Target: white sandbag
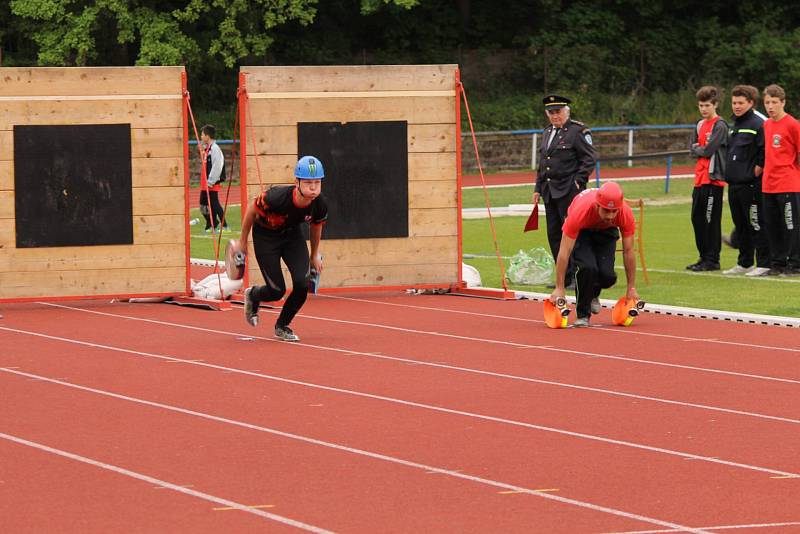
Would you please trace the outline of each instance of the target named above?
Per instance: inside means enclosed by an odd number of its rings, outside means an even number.
[[[474,267],[468,264],[462,263],[462,278],[466,283],[468,287],[481,287],[482,283],[480,274],[478,270]]]
[[[191,280],[191,287],[194,297],[221,300],[227,299],[242,288],[243,280],[232,280],[228,278],[227,274],[224,272],[220,274],[212,274],[198,282]],[[221,285],[224,298],[220,297],[220,287]]]

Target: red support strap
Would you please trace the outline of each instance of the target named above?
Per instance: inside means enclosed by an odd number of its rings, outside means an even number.
[[[469,108],[465,89],[463,83],[459,81],[458,84],[463,99],[472,137],[473,145],[477,164],[482,184],[489,221],[498,262],[500,268],[502,285],[504,290],[508,292],[508,287],[505,270],[498,244],[496,232],[493,220],[488,192],[478,150],[477,141]]]

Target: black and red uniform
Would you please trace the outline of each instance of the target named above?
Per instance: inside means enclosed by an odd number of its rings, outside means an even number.
[[[250,298],[255,306],[262,301],[270,302],[280,300],[286,292],[286,286],[281,269],[280,260],[284,260],[292,279],[292,292],[286,300],[276,323],[277,327],[287,327],[306,300],[308,292],[308,279],[310,272],[309,252],[300,226],[306,222],[313,225],[320,225],[325,223],[328,213],[328,208],[325,199],[320,195],[307,206],[301,207],[295,202],[301,193],[295,185],[272,186],[253,202],[256,212],[252,233],[255,255],[266,284],[262,286],[254,286],[250,292]]]

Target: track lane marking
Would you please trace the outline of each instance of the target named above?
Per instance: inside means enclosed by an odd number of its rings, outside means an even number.
[[[433,472],[505,490],[509,490],[607,514],[697,534],[711,534],[706,531],[692,528],[666,521],[587,502],[555,495],[545,492],[520,486],[408,460],[283,431],[162,403],[156,402],[62,381],[49,379],[42,376],[3,368],[0,371],[20,376],[37,377],[43,381],[95,394],[226,424],[266,433],[277,436],[388,462],[428,472]],[[193,490],[167,483],[151,477],[54,449],[6,434],[0,433],[0,437],[111,470],[159,485],[169,484],[170,489],[192,495],[201,493]],[[207,500],[228,506],[238,507],[243,511],[264,516],[273,516],[274,514],[253,509],[235,502],[214,497]],[[317,532],[329,532],[303,523],[295,522]],[[295,521],[279,516],[274,516],[285,521]]]
[[[384,325],[341,320],[299,314],[296,316],[314,320],[341,322],[357,325],[375,327],[420,334],[424,334],[447,337],[470,341],[478,341],[509,346],[517,348],[542,350],[568,354],[574,356],[584,356],[592,358],[598,358],[697,371],[761,380],[780,382],[800,385],[800,380],[737,372],[711,368],[693,366],[633,358],[617,355],[602,354],[558,348],[548,345],[534,345],[481,338],[477,338],[395,327]],[[241,336],[241,333],[237,333],[170,322],[85,309],[51,303],[41,303],[51,306],[79,312],[138,321],[167,326],[171,326],[218,334]],[[301,342],[292,344],[299,347],[303,346],[338,352],[356,352]],[[258,339],[262,339],[274,342],[281,342],[275,339],[259,336],[250,336]],[[276,314],[280,313],[279,310],[264,309],[259,311]]]
[[[0,438],[22,445],[106,470],[155,485],[161,488],[170,490],[224,506],[307,531],[323,534],[329,534],[331,531],[275,514],[264,512],[242,504],[183,486],[175,484],[147,475],[73,453],[19,437],[0,432]]]
[[[796,473],[725,460],[714,457],[710,457],[595,435],[571,431],[542,425],[426,404],[385,396],[307,382],[206,363],[196,362],[187,362],[187,364],[290,384],[327,391],[433,411],[536,430],[636,449],[688,459],[701,461],[782,476],[800,476],[800,473]],[[34,334],[39,336],[97,348],[163,360],[180,360],[180,358],[91,343],[39,334]],[[56,383],[62,382],[32,374],[1,367],[0,372],[20,375]],[[64,385],[70,384],[63,381]]]
[[[678,340],[704,342],[753,348],[800,353],[800,349],[796,348],[727,341],[714,338],[700,338],[647,332],[636,329],[609,328],[602,331],[607,332],[631,335],[638,335],[665,338]],[[544,324],[543,320],[467,311],[448,308],[443,308],[385,302],[352,297],[345,297],[336,295],[318,294],[317,297],[368,303],[389,306],[406,307],[431,311],[435,311],[494,318],[505,320],[527,322],[539,324]]]

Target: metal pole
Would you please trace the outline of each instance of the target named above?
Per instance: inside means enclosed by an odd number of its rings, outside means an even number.
[[[669,189],[670,177],[672,161],[672,156],[668,156],[667,158],[666,165],[665,188],[665,193],[669,193]]]
[[[532,137],[531,160],[531,170],[535,170],[537,165],[538,141],[538,134],[533,132]]]
[[[601,165],[599,160],[597,160],[595,166],[595,171],[596,187],[599,188],[600,186],[600,167]]]
[[[634,129],[629,129],[628,132],[628,156],[632,156],[633,154],[634,133]],[[628,160],[628,167],[632,167],[633,162],[631,161],[633,160]]]

